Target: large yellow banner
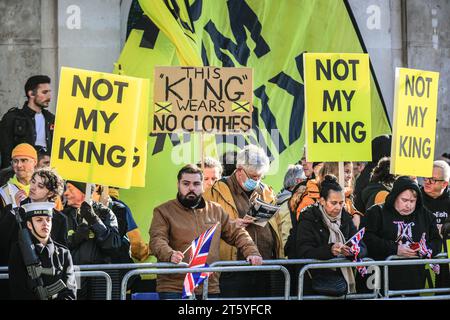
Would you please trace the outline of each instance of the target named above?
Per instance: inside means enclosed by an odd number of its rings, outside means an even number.
[[[371,107],[369,58],[367,54],[341,53],[304,53],[306,123],[307,161],[371,161]]]
[[[212,1],[156,0],[142,0],[133,3],[129,21],[129,34],[114,71],[132,76],[150,79],[150,102],[154,99],[154,71],[156,66],[189,66],[250,67],[253,71],[252,129],[249,134],[217,135],[205,135],[210,139],[205,148],[205,156],[216,156],[231,150],[239,150],[249,143],[258,145],[264,149],[271,160],[271,169],[263,181],[277,191],[282,188],[284,176],[287,166],[301,160],[305,140],[303,56],[305,52],[334,52],[365,53],[364,44],[358,34],[357,25],[347,1],[301,0],[268,1],[254,0],[216,0]],[[200,160],[198,134],[148,133],[148,147],[147,178],[145,188],[133,188],[121,191],[121,197],[130,207],[144,237],[148,237],[153,208],[168,200],[176,197],[176,174],[185,163],[195,163]],[[374,73],[370,72],[371,137],[391,132],[389,123]]]
[[[148,80],[86,70],[62,67],[61,71],[51,163],[65,179],[128,188],[132,185],[132,172],[133,164],[137,162],[135,158],[136,138],[139,111],[145,114],[148,103],[148,94],[142,91],[148,89]],[[139,147],[143,152],[145,147],[142,136]],[[144,124],[140,131],[148,130]],[[146,168],[142,166],[141,170]]]
[[[431,177],[434,158],[437,104],[439,72],[435,72],[402,68],[396,68],[394,108],[393,133],[391,151],[391,173],[402,175],[407,175],[423,177]]]

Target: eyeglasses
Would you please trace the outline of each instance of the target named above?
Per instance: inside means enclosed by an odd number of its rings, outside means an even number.
[[[247,177],[251,179],[256,180],[256,181],[261,179],[263,178],[262,175],[252,175],[251,177],[243,167],[242,169]]]
[[[424,181],[427,183],[435,184],[437,182],[442,182],[446,180],[442,179],[437,179],[432,177],[430,178],[424,178]]]
[[[25,165],[32,159],[24,158],[19,158],[17,159],[12,159],[11,161],[11,165],[18,165],[19,163],[23,163],[21,164]]]

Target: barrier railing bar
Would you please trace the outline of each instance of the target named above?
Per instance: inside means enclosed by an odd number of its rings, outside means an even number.
[[[395,296],[398,291],[401,291],[399,290],[389,290],[389,272],[388,270],[389,266],[385,264],[384,269],[384,297],[390,298],[388,297],[392,295]],[[417,260],[417,258],[413,257],[404,257],[396,255],[391,255],[385,259],[385,261],[402,260],[406,260],[411,259]],[[433,257],[435,259],[448,259],[447,254],[446,252],[442,252]],[[410,294],[416,294],[415,290],[410,290]],[[439,292],[437,291],[430,291],[433,292]],[[403,294],[407,294],[409,293],[400,293]],[[406,291],[402,290],[402,292]]]
[[[320,295],[303,296],[301,300],[345,300],[364,299],[373,299],[375,294],[371,293],[367,293],[365,294],[349,294],[341,297],[337,297]]]
[[[429,263],[437,264],[441,264],[450,263],[450,259],[437,259],[422,259],[400,260],[376,261],[350,262],[344,263],[332,263],[314,264],[310,264],[305,266],[300,270],[299,277],[299,287],[298,298],[300,301],[303,294],[303,281],[304,275],[308,269],[314,269],[339,268],[345,267],[368,266],[397,266],[414,265],[431,264]]]
[[[305,259],[281,259],[263,260],[262,265],[301,265],[311,263],[319,263],[340,262],[344,262],[349,260],[345,258],[334,258],[329,260]],[[225,266],[251,266],[250,262],[243,260],[234,260],[230,261],[217,261],[211,264],[210,267]],[[202,295],[203,299],[208,299],[208,294],[209,278],[206,278],[203,284],[203,290]],[[231,301],[235,298],[230,298]],[[288,298],[291,300],[291,297]],[[241,299],[241,297],[238,298]]]
[[[389,292],[390,296],[394,296],[410,294],[414,294],[431,293],[441,293],[450,292],[450,288],[430,288],[428,289],[421,289],[401,290],[390,290]]]
[[[304,274],[310,269],[320,269],[337,268],[348,267],[365,266],[369,266],[374,265],[375,267],[377,262],[369,258],[364,258],[363,261],[357,262],[347,262],[339,263],[333,262],[329,263],[309,264],[305,265],[299,272],[298,287],[298,300],[304,300],[303,294],[304,286]],[[378,295],[378,290],[375,286],[372,294],[366,294],[370,297],[376,298]],[[338,299],[352,299],[352,296],[359,294],[349,294],[339,297],[335,297]],[[379,282],[380,272],[377,272],[377,282]]]
[[[382,298],[379,300],[448,300],[450,299],[450,295],[439,295],[437,296],[432,296],[414,297],[402,297]]]
[[[103,271],[77,271],[79,270],[75,271],[75,276],[88,277],[101,277],[105,278],[106,284],[106,300],[112,300],[112,280],[109,274]]]
[[[288,270],[282,266],[269,265],[267,266],[249,266],[227,267],[218,267],[196,268],[180,268],[164,270],[165,269],[138,269],[132,270],[125,274],[122,280],[121,287],[121,295],[120,299],[125,301],[126,297],[126,289],[128,281],[132,276],[142,274],[176,274],[183,273],[206,272],[234,272],[257,271],[282,271],[285,276],[285,292],[284,299],[287,300],[289,299],[290,286],[290,276]]]

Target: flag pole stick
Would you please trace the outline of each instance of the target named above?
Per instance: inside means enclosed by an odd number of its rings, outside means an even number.
[[[205,166],[204,163],[204,133],[205,132],[201,131],[200,136],[200,150],[201,154],[200,158],[201,162],[201,169],[203,173],[204,171]]]
[[[192,244],[183,251],[183,256],[192,246]]]

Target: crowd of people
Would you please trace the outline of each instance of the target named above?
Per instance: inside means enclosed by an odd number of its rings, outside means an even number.
[[[326,260],[338,257],[353,259],[366,257],[383,260],[392,255],[408,258],[430,258],[447,251],[446,242],[450,232],[450,195],[449,191],[450,167],[445,158],[434,161],[432,177],[397,176],[390,173],[390,136],[379,136],[372,141],[373,162],[344,162],[343,183],[339,183],[339,163],[307,162],[306,147],[297,164],[288,165],[282,189],[278,194],[263,181],[271,163],[264,150],[254,145],[248,145],[238,152],[227,153],[219,160],[208,157],[196,164],[187,164],[178,171],[177,192],[174,199],[155,207],[149,232],[151,242],[144,241],[127,205],[119,199],[116,188],[104,186],[95,186],[77,181],[65,180],[49,167],[51,146],[55,116],[46,110],[51,98],[50,78],[43,76],[32,76],[25,84],[26,101],[23,107],[10,109],[0,121],[1,150],[0,193],[0,266],[9,266],[9,281],[0,281],[0,299],[91,299],[96,296],[97,282],[92,279],[75,280],[74,265],[144,262],[151,254],[160,262],[189,263],[192,256],[189,249],[192,241],[211,227],[216,226],[206,262],[246,260],[252,265],[261,265],[264,260],[285,259],[313,259]],[[279,272],[233,272],[213,273],[209,279],[209,297],[264,297],[276,295],[280,277]],[[305,280],[305,293],[331,293],[335,289],[345,294],[370,290],[365,277],[350,267],[310,272]],[[435,286],[450,288],[449,265],[440,264],[429,269],[422,265],[393,267],[389,269],[389,286],[393,289],[423,289],[429,272],[436,272]],[[167,274],[157,276],[156,289],[161,299],[181,299],[185,274]],[[259,223],[254,213],[265,206],[279,209],[263,223]],[[348,241],[364,227],[364,234],[356,253]],[[200,297],[202,289],[200,285],[194,292]],[[292,272],[293,283],[298,272]],[[86,199],[86,194],[92,194],[92,199]]]

